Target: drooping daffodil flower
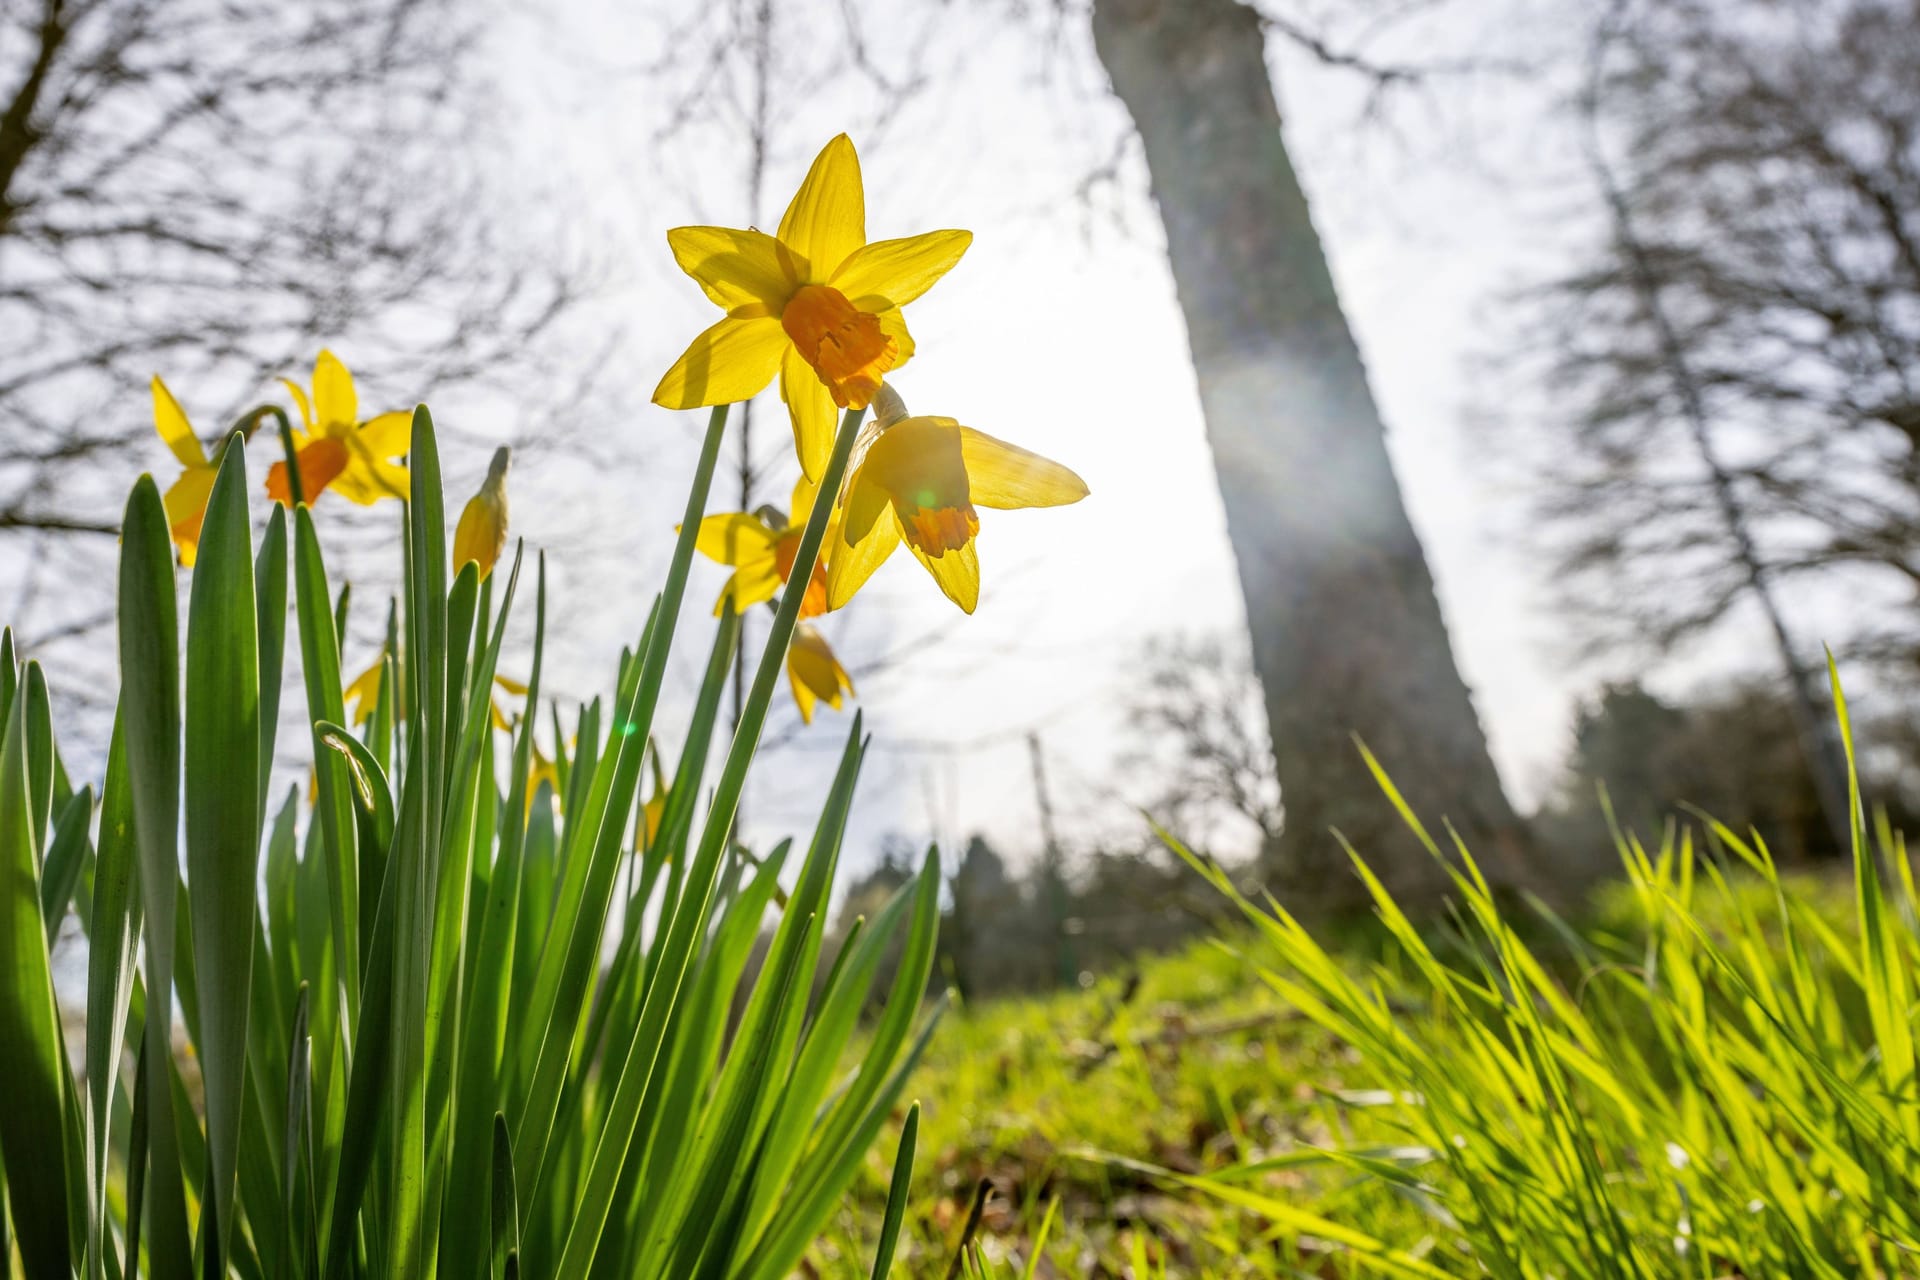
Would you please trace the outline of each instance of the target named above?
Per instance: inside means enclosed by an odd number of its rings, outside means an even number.
[[[862,175],[853,143],[840,134],[821,151],[772,236],[760,231],[697,226],[673,229],[667,236],[677,262],[727,315],[701,334],[660,381],[652,400],[667,408],[690,408],[749,400],[779,375],[782,399],[788,407],[802,472],[817,483],[830,460],[838,408],[866,408],[888,372],[906,363],[915,349],[900,309],[922,295],[954,265],[972,241],[970,231],[941,230],[899,239],[867,242]]]
[[[303,428],[293,433],[303,501],[310,506],[329,488],[355,503],[368,506],[384,498],[407,499],[410,482],[407,468],[395,460],[405,455],[410,447],[412,414],[403,410],[384,413],[364,422],[359,419],[357,394],[351,373],[330,350],[321,350],[315,364],[311,394],[292,380],[282,379],[299,408]],[[293,505],[285,461],[274,463],[267,474],[267,491],[275,502]]]
[[[981,526],[976,508],[1010,509],[1067,505],[1085,498],[1089,491],[1083,479],[1067,467],[944,417],[911,417],[890,385],[875,398],[876,416],[865,448],[847,480],[839,533],[829,544],[828,608],[842,608],[903,540],[951,600],[968,614],[977,606],[980,581],[975,538]]]
[[[200,532],[211,490],[219,467],[219,453],[210,459],[179,403],[157,374],[150,380],[156,432],[185,469],[166,491],[162,501],[181,566],[194,566]]]
[[[735,570],[723,588],[714,610],[717,616],[731,600],[737,613],[771,599],[789,580],[814,500],[816,487],[802,475],[793,490],[790,510],[784,513],[765,505],[753,513],[733,512],[705,517],[698,528],[696,548],[704,555]],[[817,561],[808,580],[798,616],[806,619],[827,611],[826,566]]]
[[[843,696],[855,695],[853,682],[822,634],[809,623],[798,623],[795,628],[788,651],[786,664],[794,700],[804,723],[811,724],[816,704],[823,701],[835,710],[843,708]]]

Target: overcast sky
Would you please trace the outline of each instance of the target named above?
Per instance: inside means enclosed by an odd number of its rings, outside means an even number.
[[[983,601],[973,618],[960,616],[906,556],[824,629],[855,668],[889,659],[859,683],[876,750],[864,778],[852,859],[865,860],[881,831],[954,840],[978,829],[1016,859],[1039,846],[1025,734],[1038,729],[1070,834],[1124,827],[1137,796],[1114,761],[1130,745],[1121,713],[1141,643],[1157,634],[1237,631],[1244,617],[1178,309],[1137,149],[1125,148],[1114,179],[1083,200],[1075,189],[1112,156],[1128,121],[1106,90],[1081,18],[1044,26],[1005,18],[1001,7],[896,3],[857,5],[867,54],[882,78],[927,80],[898,110],[844,63],[837,5],[788,5],[773,61],[774,138],[763,208],[745,206],[745,143],[729,108],[751,90],[743,63],[712,74],[704,54],[727,18],[684,24],[687,5],[554,19],[537,41],[550,65],[599,64],[583,79],[530,73],[507,88],[540,121],[541,155],[604,193],[597,207],[630,282],[634,392],[642,395],[712,311],[666,255],[664,229],[683,222],[771,225],[820,144],[844,127],[864,153],[870,238],[959,225],[976,233],[962,264],[909,311],[920,353],[894,380],[913,411],[945,414],[1066,462],[1087,478],[1093,496],[1073,509],[983,514]],[[1493,353],[1499,295],[1541,268],[1564,241],[1565,149],[1550,110],[1553,82],[1445,78],[1369,117],[1366,81],[1318,66],[1278,40],[1271,50],[1289,137],[1388,424],[1395,463],[1436,575],[1455,646],[1510,789],[1530,801],[1561,748],[1571,697],[1594,677],[1568,673],[1562,624],[1544,609],[1520,499],[1472,426],[1474,360]],[[805,825],[817,801],[820,759],[837,750],[847,720],[830,712],[799,734],[782,705],[770,734],[785,744],[750,796],[749,831],[758,840]],[[674,510],[703,416],[642,407],[621,428],[644,441],[647,505]],[[1496,6],[1462,0],[1452,27],[1425,26],[1378,47],[1381,56],[1483,50]],[[603,655],[638,625],[634,609],[572,616],[568,640]],[[1523,32],[1503,4],[1501,39],[1540,53],[1568,27],[1545,21]],[[694,640],[725,571],[702,565],[687,622]],[[783,411],[769,394],[755,427],[774,459],[785,453]],[[531,538],[545,517],[532,476],[515,514]],[[673,520],[657,515],[645,568],[658,572]],[[758,499],[782,502],[794,471],[788,455]],[[690,122],[661,137],[670,113]]]
[[[689,222],[771,226],[820,145],[844,128],[863,153],[871,239],[957,225],[976,234],[960,266],[908,311],[920,354],[893,380],[914,412],[945,414],[1074,466],[1093,493],[1075,508],[983,514],[981,607],[965,618],[904,554],[823,629],[856,673],[874,747],[856,806],[848,863],[870,863],[885,833],[952,843],[980,830],[1015,861],[1040,847],[1025,735],[1041,733],[1066,835],[1079,845],[1131,826],[1141,787],[1116,764],[1133,746],[1122,714],[1142,644],[1157,635],[1237,632],[1244,617],[1180,318],[1141,161],[1092,54],[1083,15],[1011,18],[1012,4],[860,0],[858,70],[837,0],[786,0],[772,70],[773,136],[762,208],[747,207],[745,138],[731,108],[750,90],[742,61],[712,62],[730,6],[660,0],[644,6],[576,4],[523,14],[496,32],[502,182],[537,197],[572,245],[595,258],[605,290],[597,313],[620,340],[587,457],[544,422],[508,420],[478,394],[434,407],[467,434],[515,441],[514,533],[553,549],[548,687],[571,699],[603,692],[663,573],[705,415],[650,406],[650,388],[714,311],[668,256],[665,229]],[[1477,368],[1500,348],[1502,295],[1561,261],[1581,226],[1553,78],[1445,77],[1369,112],[1368,83],[1275,42],[1270,52],[1291,147],[1371,375],[1408,505],[1435,572],[1453,643],[1510,791],[1530,804],[1562,750],[1571,704],[1601,673],[1570,668],[1567,624],[1548,610],[1522,492],[1472,418],[1510,392]],[[747,808],[750,841],[806,832],[850,718],[828,711],[800,730],[783,685]],[[1382,57],[1525,52],[1545,62],[1575,31],[1558,5],[1463,0],[1375,49]],[[697,563],[660,736],[674,747],[726,570]],[[754,498],[783,504],[795,473],[781,406],[769,393],[755,419],[767,479]],[[451,512],[479,482],[488,452],[477,445],[445,458]],[[377,351],[339,350],[366,378],[364,409],[406,402],[405,389],[381,382]],[[362,605],[346,653],[350,670],[371,657],[382,610]],[[502,668],[524,671],[531,588]],[[710,509],[737,506],[729,480]],[[1118,156],[1110,180],[1083,186]]]

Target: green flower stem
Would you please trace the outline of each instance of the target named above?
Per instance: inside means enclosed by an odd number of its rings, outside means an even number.
[[[649,983],[631,1053],[618,1075],[606,1121],[554,1275],[586,1275],[598,1247],[641,1109],[654,1074],[663,1031],[680,997],[693,954],[695,933],[704,929],[710,916],[712,896],[749,767],[758,744],[777,677],[785,659],[805,593],[797,588],[784,593],[732,741],[682,897],[670,922],[657,974]],[[804,585],[818,559],[835,503],[827,499],[814,503],[789,580]],[[819,492],[827,496],[839,492],[865,410],[849,410],[844,416]],[[682,537],[694,530],[699,514],[690,510]]]

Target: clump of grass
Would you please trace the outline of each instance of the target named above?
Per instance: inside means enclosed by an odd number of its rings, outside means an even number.
[[[424,407],[413,416],[403,581],[373,715],[359,734],[345,727],[339,652],[347,598],[330,584],[310,510],[275,508],[257,548],[249,525],[244,448],[225,448],[208,501],[182,634],[166,510],[147,476],[128,500],[119,573],[120,706],[100,797],[68,782],[41,671],[0,634],[0,1141],[5,1191],[0,1276],[16,1256],[29,1280],[57,1277],[668,1276],[779,1280],[799,1261],[891,1116],[934,1022],[919,1012],[938,926],[935,858],[818,973],[827,903],[864,744],[857,718],[808,849],[750,857],[732,841],[733,818],[800,608],[800,591],[783,598],[717,783],[705,768],[739,627],[723,614],[656,829],[641,804],[656,707],[727,411],[713,412],[667,581],[617,670],[612,697],[586,705],[550,780],[532,781],[546,608],[544,564],[538,569],[528,711],[499,753],[489,719],[497,664],[523,565],[485,578],[471,560],[450,575],[434,425]],[[315,756],[314,807],[266,794],[292,609]],[[71,905],[89,936],[84,1076],[70,1070],[50,979],[49,939]],[[783,872],[797,862],[771,946],[731,1027],[729,1008]],[[801,582],[817,557],[832,504],[818,505],[796,558]],[[823,486],[836,491],[860,422],[843,420]],[[870,997],[883,1009],[850,1065],[844,1055]],[[192,1058],[175,1053],[172,1012],[177,1002]],[[873,991],[888,952],[902,957],[889,989]]]
[[[1793,891],[1760,838],[1710,823],[1713,857],[1674,831],[1652,850],[1630,836],[1620,841],[1635,928],[1613,942],[1557,927],[1554,942],[1529,942],[1463,847],[1442,848],[1409,812],[1403,816],[1452,871],[1458,903],[1450,945],[1439,946],[1407,917],[1356,855],[1379,917],[1398,944],[1395,959],[1355,973],[1278,903],[1250,903],[1216,867],[1194,864],[1242,907],[1278,961],[1260,966],[1265,984],[1358,1056],[1340,1106],[1367,1137],[1296,1148],[1180,1180],[1189,1189],[1251,1213],[1341,1271],[1424,1277],[1893,1277],[1920,1274],[1920,1092],[1916,1092],[1913,972],[1920,955],[1914,884],[1904,842],[1881,821],[1870,837],[1854,785],[1854,928],[1835,929],[1818,901]],[[1314,1169],[1366,1189],[1367,1199],[1308,1203],[1272,1189],[1276,1175]],[[1412,1209],[1411,1216],[1352,1212],[1385,1192]]]

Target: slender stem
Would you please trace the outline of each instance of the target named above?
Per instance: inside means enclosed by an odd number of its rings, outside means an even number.
[[[784,590],[716,791],[714,807],[702,842],[725,838],[737,816],[739,796],[762,731],[775,684],[785,660],[804,597],[804,589]],[[792,569],[789,582],[804,584],[809,580],[820,553],[835,502],[826,499],[813,504]],[[851,409],[844,414],[831,458],[818,490],[822,495],[837,494],[840,488],[865,410]]]

